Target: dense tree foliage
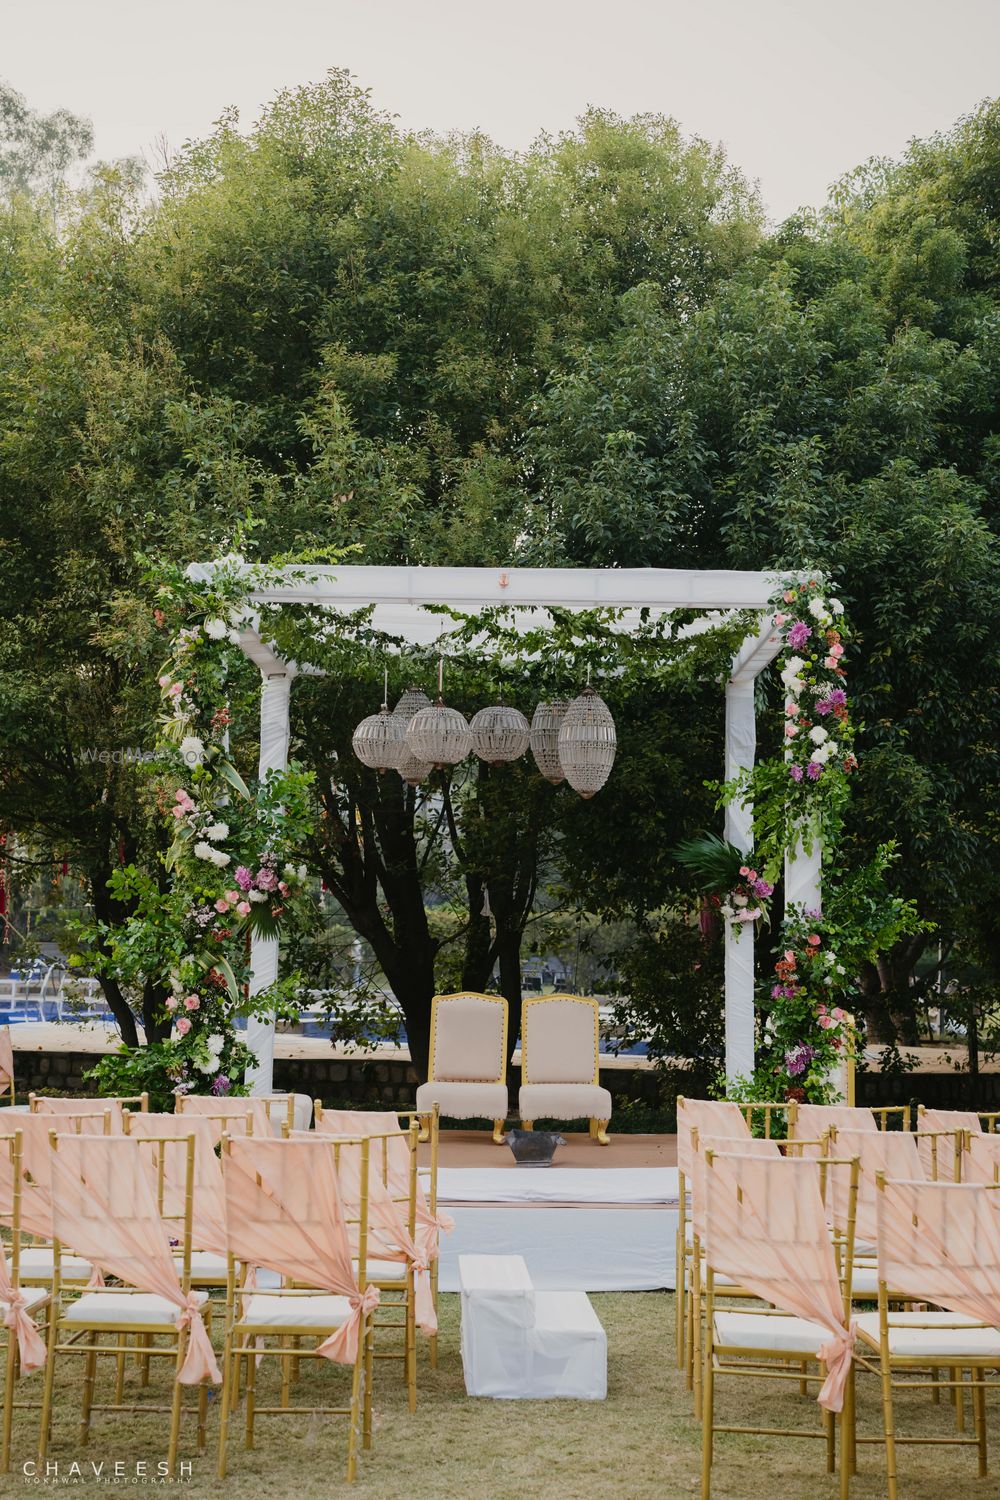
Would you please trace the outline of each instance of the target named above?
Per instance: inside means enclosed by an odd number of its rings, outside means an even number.
[[[185,148],[144,206],[129,172],[100,171],[56,225],[46,201],[15,192],[0,214],[0,822],[29,863],[67,857],[86,879],[98,914],[115,919],[106,880],[121,859],[156,862],[135,767],[85,758],[85,751],[145,746],[155,708],[159,637],[136,551],[185,562],[223,547],[247,513],[264,559],[318,546],[355,547],[359,562],[821,568],[836,577],[859,643],[850,671],[862,763],[844,857],[864,863],[888,836],[899,841],[891,878],[936,928],[880,956],[864,976],[870,1027],[884,1038],[913,1032],[913,975],[928,942],[961,952],[999,983],[997,811],[1000,300],[997,260],[1000,105],[987,105],[946,134],[844,178],[825,209],[766,234],[755,193],[720,153],[663,118],[588,112],[575,129],[513,157],[482,137],[407,136],[338,72],[319,85],[282,94],[248,134],[226,115],[212,138]],[[636,1001],[662,1007],[664,1047],[682,1049],[685,963],[700,965],[690,1025],[700,1032],[715,959],[664,917],[694,909],[685,878],[666,851],[712,816],[704,781],[717,775],[722,727],[717,684],[657,680],[643,692],[607,689],[621,727],[623,757],[605,794],[583,808],[518,778],[474,777],[461,793],[463,823],[426,863],[421,898],[392,872],[422,859],[415,801],[347,765],[349,726],[372,706],[372,677],[296,685],[298,750],[324,790],[326,847],[313,850],[329,885],[401,994],[412,983],[415,952],[424,994],[458,950],[467,984],[499,959],[511,994],[515,946],[540,898],[629,922],[642,934],[627,973]],[[482,873],[525,827],[540,835],[523,871],[511,870],[508,956],[501,959],[502,895],[489,933],[480,922]],[[450,949],[427,912],[445,900],[460,912]],[[249,739],[252,705],[234,682],[234,714]],[[470,703],[493,684],[471,677]],[[493,852],[469,837],[488,826]]]

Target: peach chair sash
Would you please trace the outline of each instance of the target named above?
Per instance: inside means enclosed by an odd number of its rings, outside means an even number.
[[[781,1152],[778,1142],[772,1139],[744,1137],[703,1136],[698,1135],[698,1151],[693,1160],[693,1170],[691,1180],[691,1216],[695,1232],[703,1242],[707,1239],[705,1216],[705,1179],[706,1173],[705,1152],[748,1154],[779,1159]]]
[[[798,1105],[791,1133],[792,1137],[802,1141],[819,1140],[828,1128],[873,1132],[879,1128],[871,1109],[846,1105],[816,1105],[804,1103]]]
[[[982,1126],[978,1115],[970,1111],[926,1109],[918,1117],[918,1130],[924,1137],[917,1141],[923,1176],[930,1179],[933,1173],[934,1150],[935,1144],[928,1136],[936,1132],[954,1132],[960,1129],[976,1134],[982,1133]],[[951,1175],[950,1162],[942,1164],[942,1149],[947,1153],[948,1143],[940,1139],[936,1142],[938,1165],[938,1176]],[[942,1174],[942,1165],[946,1168]]]
[[[962,1158],[962,1181],[993,1185],[1000,1179],[1000,1135],[970,1132]],[[996,1204],[1000,1210],[1000,1198]]]
[[[737,1154],[714,1156],[705,1173],[706,1258],[714,1271],[722,1272],[783,1311],[819,1324],[830,1334],[816,1354],[827,1365],[827,1376],[816,1399],[828,1411],[841,1411],[856,1331],[845,1322],[843,1297],[819,1186],[819,1163],[809,1159]]]
[[[137,1112],[129,1117],[129,1135],[134,1138],[151,1139],[168,1138],[163,1148],[163,1212],[174,1220],[184,1216],[187,1164],[187,1146],[176,1137],[193,1135],[195,1140],[194,1175],[192,1209],[192,1244],[198,1249],[224,1256],[228,1253],[221,1165],[215,1153],[212,1122],[203,1117],[149,1112]]]
[[[347,1218],[339,1187],[330,1140],[304,1131],[297,1140],[230,1139],[222,1160],[230,1253],[247,1265],[267,1267],[305,1285],[347,1298],[352,1311],[344,1324],[315,1351],[333,1362],[351,1364],[357,1359],[360,1327],[365,1316],[379,1304],[379,1290],[369,1284],[361,1292],[354,1271]]]
[[[910,1292],[922,1301],[931,1301],[957,1314],[968,1316],[993,1327],[1000,1327],[1000,1219],[991,1200],[997,1196],[979,1184],[886,1180],[877,1195],[879,1277],[896,1292]]]
[[[273,1138],[280,1135],[280,1128],[271,1119],[266,1100],[258,1096],[234,1097],[220,1097],[200,1095],[181,1095],[177,1101],[177,1115],[184,1117],[200,1115],[214,1117],[210,1122],[213,1128],[214,1142],[218,1143],[223,1133],[233,1133],[223,1120],[230,1117],[244,1123],[248,1112],[252,1119],[253,1136],[263,1139]]]
[[[35,1114],[79,1117],[83,1117],[82,1134],[103,1134],[104,1128],[102,1116],[106,1111],[111,1113],[111,1134],[121,1134],[123,1130],[123,1108],[120,1100],[116,1098],[81,1099],[77,1098],[48,1098],[35,1096]],[[49,1128],[53,1125],[50,1119]]]
[[[22,1137],[21,1162],[23,1182],[21,1200],[21,1226],[26,1231],[47,1240],[53,1237],[51,1198],[51,1162],[50,1133],[55,1129],[60,1137],[74,1133],[104,1135],[104,1122],[102,1118],[89,1119],[80,1114],[73,1116],[64,1113],[58,1120],[48,1113],[18,1114],[18,1128]],[[101,1284],[98,1275],[94,1284]]]
[[[0,1030],[0,1091],[13,1084],[14,1078],[14,1071],[13,1050],[9,1026],[2,1026]]]
[[[321,1120],[315,1126],[315,1132],[330,1135],[388,1135],[394,1137],[387,1142],[388,1186],[393,1197],[401,1197],[408,1191],[409,1171],[409,1148],[397,1114],[391,1111],[360,1111],[324,1109]],[[432,1213],[418,1177],[417,1192],[417,1240],[430,1261],[438,1257],[439,1232],[450,1233],[454,1227],[454,1219],[447,1212]]]
[[[880,1172],[895,1178],[919,1179],[923,1176],[915,1138],[910,1132],[838,1129],[830,1149],[837,1159],[828,1167],[828,1208],[835,1228],[842,1233],[846,1232],[849,1209],[850,1168],[842,1163],[843,1158],[859,1158],[859,1173],[856,1206],[856,1233],[858,1238],[873,1244],[877,1234],[876,1205],[876,1175]]]
[[[143,1159],[139,1142],[123,1136],[100,1137],[77,1135],[60,1136],[51,1159],[52,1211],[54,1236],[131,1287],[161,1296],[178,1308],[177,1328],[188,1328],[190,1336],[184,1362],[177,1378],[182,1385],[222,1379],[200,1310],[200,1301],[193,1293],[184,1293],[174,1263],[168,1230],[157,1209],[149,1162]]]
[[[677,1103],[677,1138],[678,1168],[690,1179],[695,1169],[691,1138],[691,1129],[697,1129],[700,1133],[731,1137],[750,1138],[750,1131],[743,1113],[735,1102],[684,1098]]]
[[[411,1239],[405,1207],[399,1200],[409,1198],[409,1170],[397,1193],[382,1176],[382,1140],[372,1140],[368,1176],[368,1220],[370,1253],[382,1259],[412,1264],[416,1273],[415,1292],[415,1311],[417,1323],[423,1333],[429,1336],[437,1332],[437,1321],[428,1274],[430,1262],[428,1250],[418,1237]],[[351,1214],[355,1215],[360,1211],[362,1168],[360,1145],[354,1140],[340,1145],[337,1172],[342,1202]],[[315,1140],[315,1132],[291,1132],[291,1139]],[[324,1131],[323,1138],[336,1139]]]
[[[46,1359],[46,1346],[38,1331],[37,1325],[27,1311],[26,1299],[19,1287],[15,1287],[7,1261],[7,1246],[0,1253],[0,1299],[6,1304],[5,1323],[16,1339],[23,1371],[28,1374],[43,1367]],[[0,1217],[18,1233],[20,1229],[20,1214],[14,1224],[15,1174],[14,1152],[11,1148],[17,1139],[16,1135],[12,1138],[0,1137]]]

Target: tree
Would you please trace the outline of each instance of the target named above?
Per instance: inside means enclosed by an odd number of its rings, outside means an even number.
[[[71,167],[83,162],[93,150],[94,136],[91,122],[64,109],[45,115],[31,109],[22,95],[6,83],[0,82],[0,197],[44,193],[51,198]]]

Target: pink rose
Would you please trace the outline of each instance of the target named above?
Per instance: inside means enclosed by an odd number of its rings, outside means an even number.
[[[785,736],[790,739],[791,739],[797,736],[799,731],[795,724],[788,722],[785,726]]]
[[[170,686],[168,690],[169,695],[176,698],[180,696],[183,689],[182,684],[178,682],[174,682]]]
[[[795,592],[791,590],[786,590],[783,595],[784,602],[791,603],[795,601]]]
[[[739,868],[739,874],[744,877],[749,875],[749,869],[745,864]]]
[[[836,1021],[843,1021],[846,1017],[847,1013],[840,1007],[835,1007],[831,1013],[833,1017]]]
[[[825,1003],[819,1002],[817,1005],[817,1010],[818,1014],[822,1015],[827,1013],[827,1007]]]
[[[774,615],[774,624],[779,627],[784,624],[788,617],[785,613],[779,611]]]
[[[177,1009],[178,1002],[175,996],[169,996],[165,1001],[165,1008],[171,1013]]]
[[[794,964],[795,962],[796,956],[793,950],[785,950],[784,955],[783,954],[785,961]]]
[[[186,810],[183,806],[178,804],[171,810],[174,817],[179,820],[185,816]]]
[[[214,904],[214,909],[221,914],[225,914],[229,909],[229,904],[227,900],[223,898],[218,898]]]
[[[844,648],[841,644],[837,643],[830,647],[830,655],[836,658],[841,658],[844,654]]]
[[[785,705],[785,714],[789,717],[795,717],[798,713],[798,705],[793,701],[787,701]]]
[[[287,884],[283,881],[279,881],[278,890],[283,897],[288,897],[290,893],[290,890]]]
[[[812,947],[817,947],[821,945],[821,937],[815,933],[808,936],[807,941],[808,945]]]
[[[823,1029],[829,1029],[836,1024],[830,1016],[826,1015],[823,1015],[818,1018],[818,1025]]]
[[[182,1017],[176,1021],[176,1030],[179,1036],[183,1037],[191,1031],[192,1025],[191,1021],[185,1017]]]
[[[246,901],[240,901],[236,907],[237,912],[242,916],[246,916],[250,913],[251,909],[250,903]]]
[[[837,658],[831,655],[824,658],[824,666],[829,669],[834,670],[837,666]]]
[[[200,1009],[200,997],[196,994],[191,994],[185,997],[183,1004],[186,1010],[190,1012]]]
[[[240,901],[240,895],[238,890],[234,890],[225,891],[225,898],[229,905],[234,906]]]

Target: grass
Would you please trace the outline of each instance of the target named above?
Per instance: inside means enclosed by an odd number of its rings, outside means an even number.
[[[591,1300],[609,1335],[609,1389],[606,1403],[474,1401],[465,1395],[458,1346],[458,1297],[441,1297],[440,1369],[431,1372],[422,1347],[418,1412],[407,1413],[399,1364],[377,1366],[375,1448],[361,1457],[360,1480],[350,1487],[343,1480],[345,1421],[294,1416],[259,1418],[256,1449],[245,1451],[239,1417],[232,1431],[226,1492],[253,1500],[321,1500],[644,1500],[672,1500],[699,1494],[700,1432],[674,1361],[672,1294],[596,1294]],[[717,1439],[712,1495],[718,1500],[835,1500],[837,1483],[824,1472],[822,1443],[722,1435]],[[76,1440],[83,1359],[60,1358],[52,1457],[66,1475],[70,1462],[124,1462],[131,1476],[136,1459],[155,1463],[165,1452],[166,1417],[150,1413],[96,1416],[88,1448]],[[908,1500],[939,1500],[952,1494],[966,1500],[990,1500],[998,1493],[996,1475],[978,1481],[973,1450],[903,1447],[899,1456],[901,1492]],[[815,1402],[797,1395],[797,1388],[745,1379],[719,1383],[718,1420],[786,1426],[817,1426]],[[182,1457],[194,1461],[192,1478],[172,1491],[191,1497],[216,1495],[221,1487],[215,1476],[217,1416],[212,1412],[207,1453],[195,1455],[193,1420],[182,1435]],[[955,1433],[951,1408],[933,1406],[925,1391],[898,1401],[897,1431],[946,1436]],[[21,1465],[34,1454],[38,1413],[18,1412],[11,1474],[0,1480],[0,1494],[28,1493]],[[860,1471],[851,1489],[855,1500],[878,1500],[886,1494],[882,1447],[860,1449]],[[301,1402],[330,1399],[331,1385],[343,1389],[344,1373],[306,1360],[297,1395]],[[859,1379],[860,1428],[871,1435],[881,1432],[877,1383],[871,1376]],[[133,1398],[165,1399],[167,1361],[153,1361],[153,1387],[143,1394],[130,1361],[128,1380]],[[259,1372],[260,1400],[275,1381],[277,1361],[264,1360]],[[105,1360],[96,1400],[106,1399],[112,1362]],[[39,1376],[21,1384],[19,1393],[37,1399]],[[75,1487],[115,1491],[118,1487],[89,1478]]]

